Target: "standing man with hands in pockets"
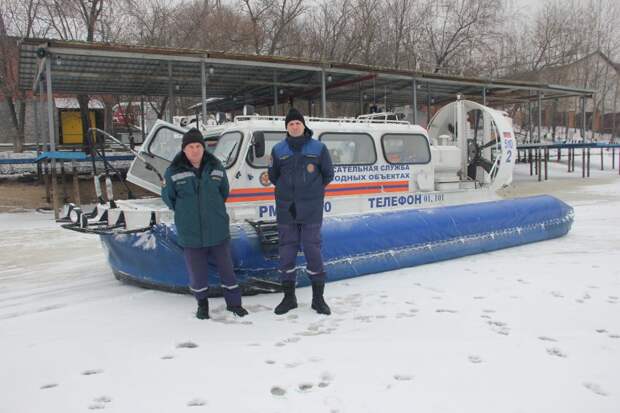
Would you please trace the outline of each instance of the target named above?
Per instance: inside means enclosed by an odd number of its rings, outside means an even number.
[[[279,251],[280,259],[279,268],[284,294],[284,298],[275,309],[275,314],[284,314],[297,307],[295,291],[296,281],[296,258],[301,245],[307,262],[306,271],[312,283],[312,307],[317,313],[329,315],[331,311],[323,297],[326,276],[321,253],[321,230],[323,215],[325,188],[334,178],[333,166],[328,149],[322,142],[312,138],[313,131],[306,127],[303,115],[292,107],[285,118],[287,133],[286,138],[274,146],[271,155],[268,173],[271,182],[275,187],[276,212],[279,236]]]
[[[230,247],[229,217],[226,211],[225,202],[229,192],[229,186],[225,170],[220,161],[214,156],[205,150],[204,139],[200,131],[194,128],[184,134],[182,140],[182,150],[175,157],[166,171],[161,194],[166,205],[175,212],[174,217],[179,243],[184,248],[184,256],[190,280],[190,289],[198,303],[196,318],[209,319],[208,292],[208,256],[213,256],[220,278],[228,311],[242,317],[249,313],[241,306],[241,291],[234,273]]]

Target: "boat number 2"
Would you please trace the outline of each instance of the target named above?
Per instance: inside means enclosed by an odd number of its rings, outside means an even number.
[[[514,145],[513,147],[513,142],[512,138],[509,133],[505,133],[504,136],[504,144],[506,148],[506,158],[505,162],[507,163],[511,163],[511,161]]]

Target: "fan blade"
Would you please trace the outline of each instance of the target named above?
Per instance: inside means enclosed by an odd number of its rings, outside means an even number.
[[[494,163],[484,158],[480,157],[475,159],[473,163],[474,165],[482,167],[487,173],[490,173]]]
[[[498,141],[494,140],[490,140],[490,141],[478,147],[480,148],[477,149],[481,150],[485,149],[494,145],[497,145],[498,143]]]

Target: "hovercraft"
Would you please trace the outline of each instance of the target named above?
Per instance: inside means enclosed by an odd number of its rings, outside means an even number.
[[[372,116],[349,119],[307,118],[306,123],[329,150],[334,164],[335,179],[326,189],[322,235],[322,250],[328,282],[465,256],[560,237],[569,231],[573,221],[573,208],[552,196],[542,196],[503,200],[496,195],[497,190],[511,183],[516,151],[516,143],[510,118],[504,113],[470,101],[458,100],[438,110],[426,129],[401,120]],[[285,136],[284,118],[269,116],[238,116],[232,123],[211,129],[205,138],[215,144],[213,152],[226,166],[230,187],[227,209],[230,216],[232,257],[237,276],[245,294],[279,290],[278,257],[278,237],[275,215],[274,189],[267,177],[268,156],[273,146]],[[181,248],[177,242],[173,214],[159,197],[136,200],[115,200],[109,188],[106,202],[101,201],[90,214],[73,205],[66,206],[64,228],[99,235],[115,276],[120,280],[152,288],[183,292],[188,291],[188,277]],[[142,145],[128,172],[127,180],[156,194],[160,194],[160,177],[180,148],[184,128],[158,120]],[[219,292],[217,271],[214,267],[209,270],[211,294]],[[297,269],[305,268],[304,257],[299,255]],[[304,277],[298,277],[301,286],[308,282]],[[101,192],[97,178],[96,191]]]

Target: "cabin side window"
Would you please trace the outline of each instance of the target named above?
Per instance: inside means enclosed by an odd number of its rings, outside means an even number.
[[[430,162],[430,150],[428,141],[425,136],[418,134],[384,134],[381,139],[384,155],[387,162],[393,164],[425,164]]]
[[[213,155],[220,160],[225,168],[227,169],[234,165],[237,159],[240,149],[242,143],[243,135],[240,131],[235,131],[233,132],[229,132],[222,134],[218,141],[217,145],[213,151]]]
[[[283,140],[286,136],[286,131],[264,131],[265,143],[265,151],[264,156],[258,158],[254,158],[252,147],[249,148],[247,156],[247,161],[249,165],[255,168],[267,168],[273,147],[279,142]]]
[[[320,135],[320,139],[326,146],[329,151],[332,161],[334,165],[364,165],[373,164],[377,161],[375,146],[371,136],[363,133],[336,133],[328,132]]]
[[[165,127],[161,127],[155,132],[155,136],[152,138],[147,151],[154,156],[158,157],[171,162],[179,151],[181,150],[181,145],[183,134],[175,130]]]

